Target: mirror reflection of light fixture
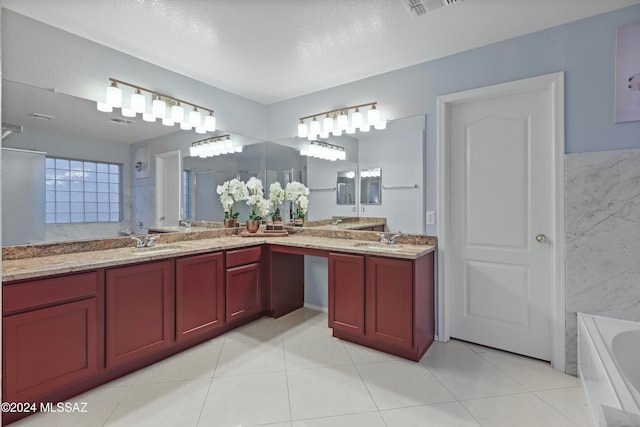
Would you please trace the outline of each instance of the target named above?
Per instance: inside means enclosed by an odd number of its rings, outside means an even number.
[[[305,156],[318,158],[320,159],[333,161],[340,160],[346,160],[346,153],[343,147],[334,145],[319,141],[309,141],[309,144],[305,147],[300,149],[300,154]]]
[[[121,114],[126,117],[134,117],[138,114],[142,114],[143,121],[152,121],[161,120],[163,125],[168,126],[181,125],[181,129],[188,130],[193,128],[198,133],[212,132],[216,130],[216,119],[213,110],[141,87],[136,85],[109,77],[110,84],[107,88],[105,102],[97,101],[97,110],[104,112],[112,112],[114,108],[121,108]],[[130,88],[129,105],[123,105],[123,92],[121,85]],[[143,92],[149,93],[152,98],[151,109],[147,112],[147,99]],[[183,105],[191,107],[192,111],[190,111],[186,120]]]
[[[244,149],[242,144],[232,139],[230,134],[226,134],[193,142],[190,148],[190,156],[203,158],[216,156],[224,154],[239,153]]]
[[[319,137],[324,139],[329,137],[329,133],[339,137],[344,132],[348,134],[354,134],[358,129],[362,132],[367,132],[372,128],[380,130],[386,128],[386,120],[381,119],[380,111],[377,107],[377,102],[368,103],[319,113],[299,118],[299,121],[297,134],[299,138],[306,138],[310,141],[314,141]],[[366,112],[366,120],[361,108],[370,107]],[[324,117],[321,122],[316,117]]]

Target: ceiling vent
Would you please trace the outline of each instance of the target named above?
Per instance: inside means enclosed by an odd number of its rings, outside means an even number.
[[[108,121],[108,122],[121,125],[127,125],[135,123],[134,121],[119,117],[113,117],[113,118]]]
[[[53,120],[55,117],[49,115],[33,112],[35,113],[31,113],[31,117],[42,120],[47,120],[45,121]]]
[[[451,5],[455,3],[459,3],[464,0],[401,0],[413,18],[414,17],[418,17],[438,9],[442,7]]]

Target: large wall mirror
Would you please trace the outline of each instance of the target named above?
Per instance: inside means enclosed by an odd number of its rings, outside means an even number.
[[[267,142],[230,133],[243,141],[243,152],[204,159],[187,156],[189,144],[199,138],[195,133],[162,126],[158,123],[148,123],[137,119],[126,125],[112,122],[113,115],[96,111],[94,102],[79,98],[3,80],[3,121],[24,126],[23,132],[11,134],[3,140],[3,146],[51,152],[59,156],[113,161],[122,164],[121,222],[111,223],[88,223],[47,225],[46,240],[51,241],[117,236],[120,231],[134,226],[145,212],[136,211],[136,197],[142,201],[143,209],[152,209],[153,190],[147,191],[147,183],[153,185],[153,178],[139,180],[134,177],[131,160],[139,147],[152,144],[164,151],[180,149],[183,153],[184,217],[195,220],[222,221],[223,213],[215,190],[218,184],[235,177],[245,180],[254,175],[262,179],[266,192],[271,183],[278,181],[284,186],[293,180],[305,183],[310,190],[310,207],[307,219],[313,221],[339,216],[386,217],[389,231],[423,233],[423,218],[419,215],[407,219],[403,211],[424,212],[424,178],[423,169],[425,116],[419,116],[389,121],[386,130],[333,138],[327,142],[345,147],[347,159],[334,162],[300,155],[300,139],[284,138]],[[361,200],[361,171],[384,168],[384,184],[369,180],[366,200]],[[284,222],[292,219],[286,202],[281,209]],[[55,119],[36,118],[33,113],[39,113]],[[142,193],[138,196],[131,190],[135,185]],[[246,206],[238,206],[242,216]],[[155,225],[146,220],[144,227]],[[23,223],[9,226],[24,227]]]

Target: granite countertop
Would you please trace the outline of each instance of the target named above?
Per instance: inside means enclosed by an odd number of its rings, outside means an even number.
[[[329,224],[317,225],[306,225],[305,223],[305,228],[310,228],[328,230],[356,230],[360,229],[386,225],[386,221],[382,220],[380,221],[355,221],[341,222],[336,225]]]
[[[183,240],[175,240],[175,237],[162,240],[153,248],[138,249],[128,242],[129,246],[110,249],[101,249],[41,256],[24,257],[16,259],[5,259],[2,263],[2,280],[5,282],[108,267],[181,256],[191,255],[221,250],[246,247],[269,243],[285,246],[364,254],[407,259],[414,259],[435,250],[435,238],[430,237],[396,245],[382,244],[375,241],[376,233],[372,233],[369,239],[358,240],[348,231],[335,231],[338,236],[324,237],[307,230],[284,237],[251,237],[245,238],[233,235],[223,234],[219,237]],[[193,236],[199,233],[188,233]],[[179,233],[178,237],[186,234]]]

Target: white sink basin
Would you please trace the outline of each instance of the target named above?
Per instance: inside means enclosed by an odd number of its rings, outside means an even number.
[[[361,242],[354,244],[354,247],[364,248],[368,249],[375,250],[390,252],[398,252],[404,247],[400,244],[387,244],[372,242]]]
[[[148,247],[140,248],[132,248],[131,250],[132,254],[137,256],[157,254],[169,252],[173,252],[185,248],[185,246],[179,245],[159,245],[157,246]]]

